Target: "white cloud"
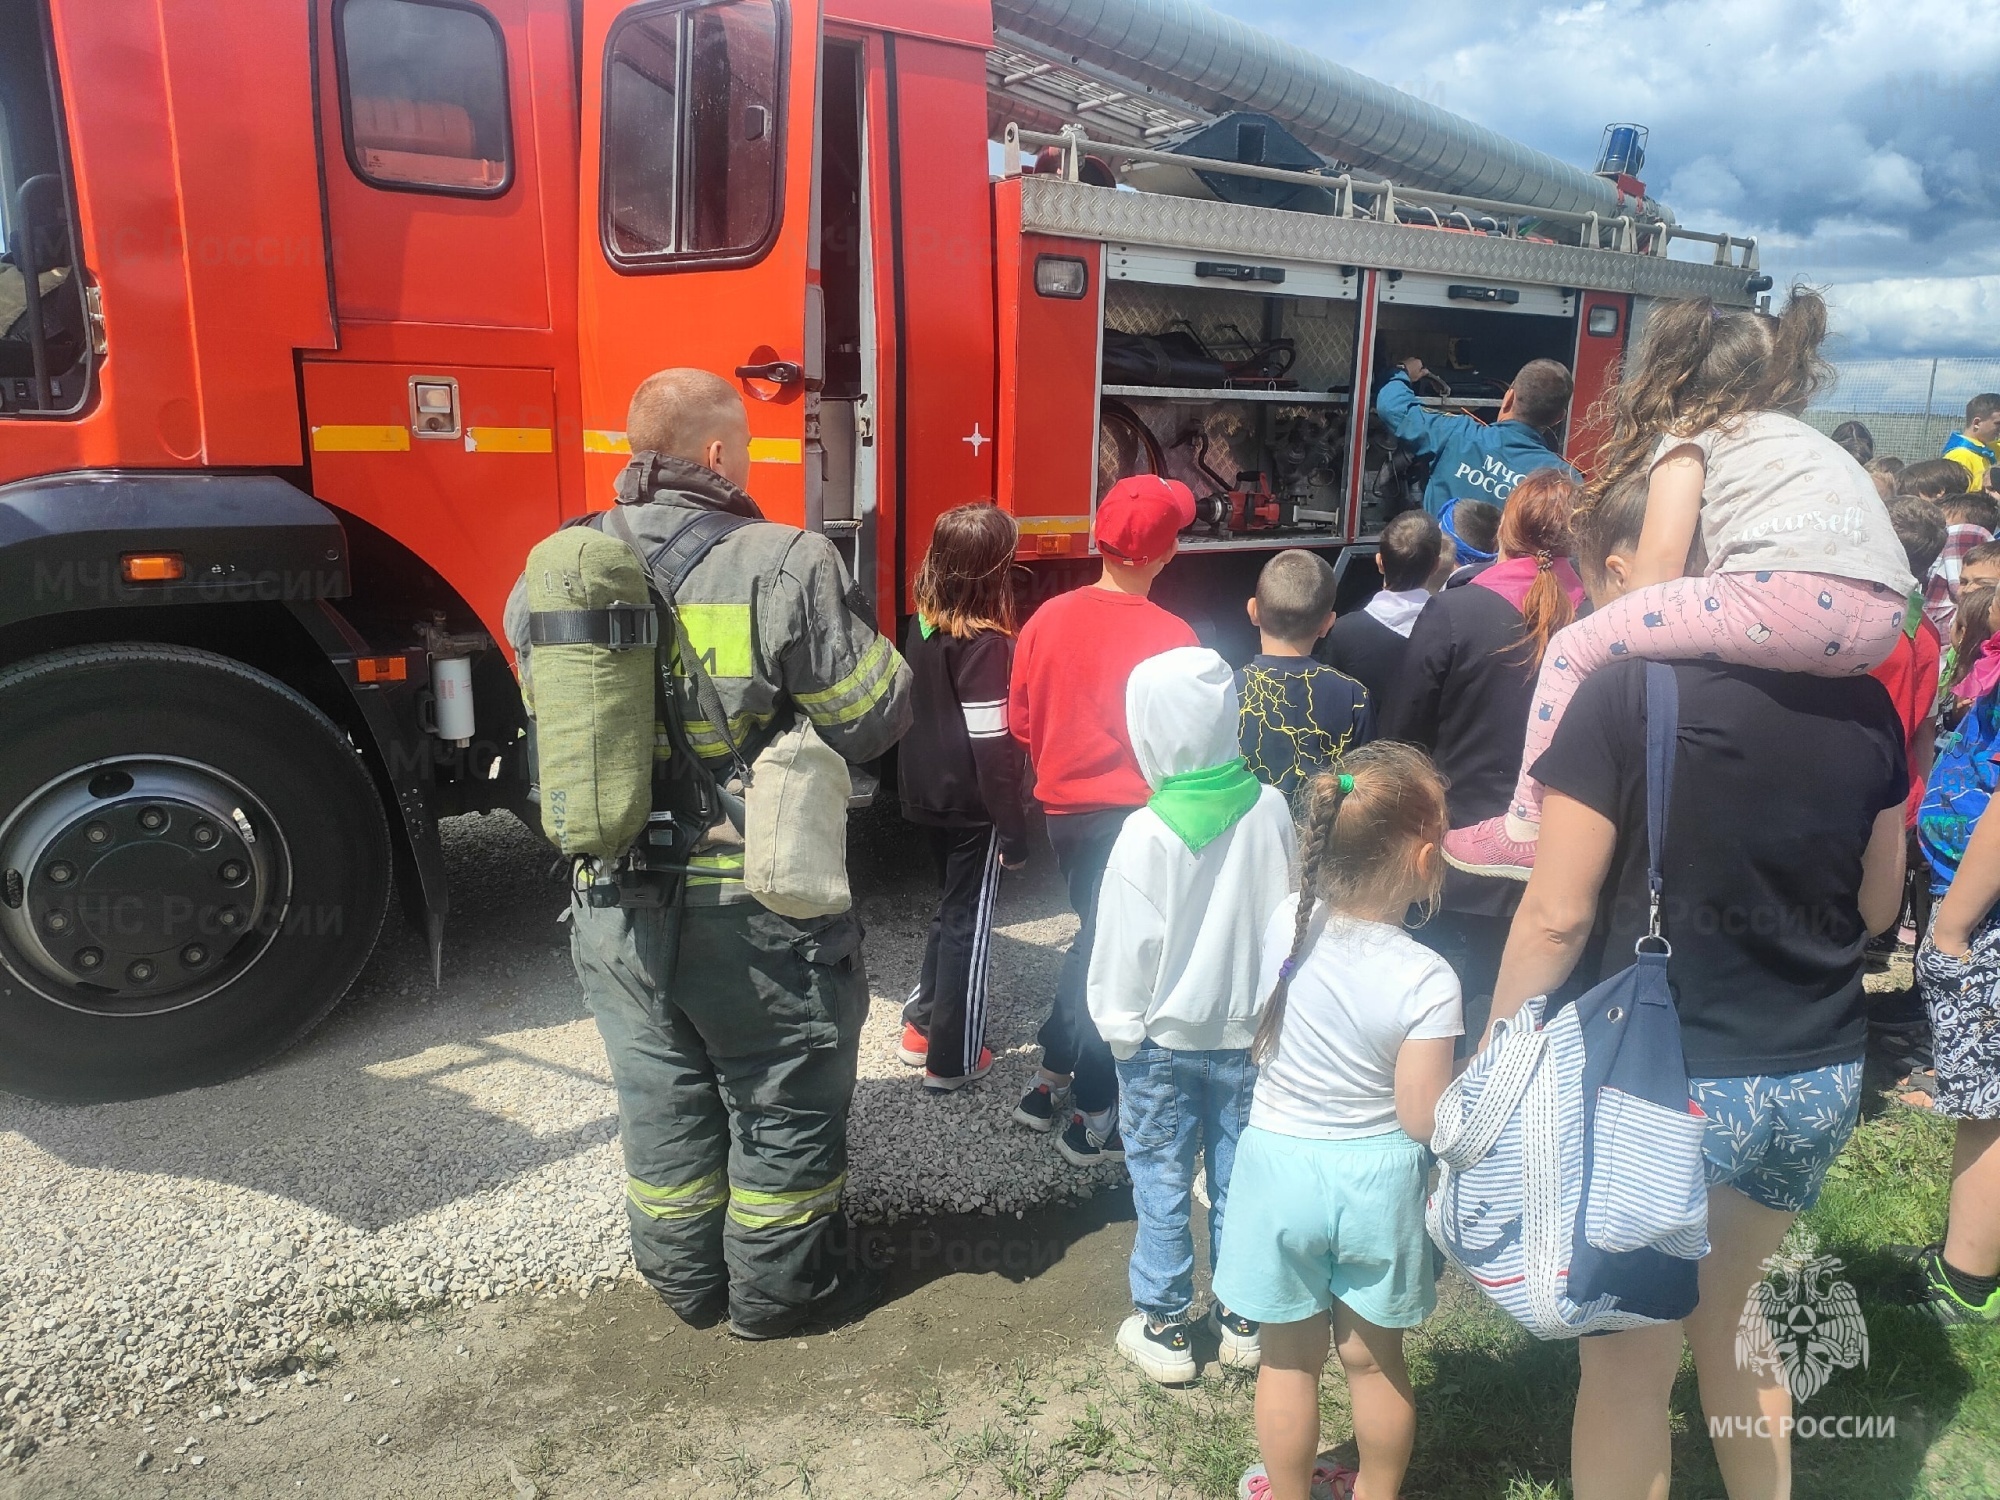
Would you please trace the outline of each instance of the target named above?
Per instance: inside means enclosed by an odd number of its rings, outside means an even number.
[[[1858,184],[1859,201],[1879,211],[1892,212],[1916,212],[1929,207],[1931,200],[1925,190],[1921,170],[1910,159],[1895,151],[1877,151],[1861,165]]]
[[[1852,348],[1885,354],[1942,355],[1991,353],[2000,327],[2000,275],[1945,278],[1894,278],[1851,283],[1831,288],[1829,297],[1837,325]]]
[[[1663,193],[1664,200],[1676,205],[1676,212],[1683,218],[1707,212],[1735,214],[1745,206],[1746,192],[1742,182],[1723,160],[1713,155],[1704,155],[1678,168]]]
[[[2000,0],[1492,0],[1431,0],[1419,7],[1326,6],[1322,0],[1210,0],[1219,8],[1579,165],[1591,166],[1604,123],[1632,119],[1652,127],[1646,179],[1686,224],[1758,235],[1773,276],[1868,287],[1848,300],[1861,324],[1848,331],[1858,346],[1903,350],[1948,337],[1950,349],[2000,353],[2000,319],[1988,293],[1974,293],[2000,270],[2000,64]]]

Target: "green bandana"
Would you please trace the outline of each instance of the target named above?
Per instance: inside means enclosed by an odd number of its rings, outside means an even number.
[[[1255,806],[1261,794],[1261,785],[1250,772],[1244,759],[1240,757],[1225,764],[1166,777],[1153,793],[1147,804],[1194,853],[1228,830]]]

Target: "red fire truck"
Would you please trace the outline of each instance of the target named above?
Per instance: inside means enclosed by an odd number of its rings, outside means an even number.
[[[753,412],[753,489],[769,515],[833,535],[891,628],[937,512],[988,495],[1017,514],[1037,591],[1087,577],[1094,499],[1119,474],[1149,467],[1189,478],[1205,501],[1169,600],[1225,635],[1259,559],[1276,546],[1352,547],[1409,499],[1407,465],[1368,414],[1382,372],[1415,353],[1449,382],[1433,398],[1481,410],[1524,360],[1550,354],[1576,368],[1578,414],[1598,396],[1650,298],[1700,294],[1747,305],[1763,290],[1751,242],[1688,233],[1645,196],[1629,150],[1599,175],[1569,167],[1179,0],[797,0],[182,0],[135,9],[83,0],[0,0],[0,1087],[63,1100],[135,1096],[229,1077],[295,1042],[339,1000],[374,944],[395,887],[438,951],[449,901],[438,820],[529,806],[520,703],[499,634],[500,607],[529,547],[564,519],[609,501],[630,390],[655,368],[694,364],[734,375]],[[1591,444],[1581,415],[1558,440],[1581,459]]]

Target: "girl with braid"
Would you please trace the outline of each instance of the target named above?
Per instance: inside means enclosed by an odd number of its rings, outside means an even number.
[[[1234,1162],[1229,1224],[1213,1286],[1217,1300],[1262,1327],[1255,1425],[1264,1462],[1245,1474],[1238,1494],[1255,1500],[1394,1500],[1411,1456],[1415,1428],[1414,1396],[1403,1352],[1403,1330],[1421,1322],[1435,1306],[1433,1266],[1422,1213],[1436,1102],[1452,1076],[1454,1041],[1462,1031],[1460,986],[1449,965],[1402,930],[1410,908],[1434,909],[1444,880],[1440,844],[1448,827],[1444,783],[1426,756],[1409,745],[1382,741],[1362,747],[1306,786],[1300,835],[1300,893],[1280,904],[1265,933],[1262,984],[1270,997],[1251,1049],[1261,1071]],[[1320,1462],[1318,1382],[1332,1343],[1350,1387],[1359,1471]]]

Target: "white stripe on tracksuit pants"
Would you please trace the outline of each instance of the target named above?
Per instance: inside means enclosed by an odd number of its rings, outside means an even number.
[[[991,940],[1001,875],[998,831],[989,824],[970,827],[928,829],[940,887],[939,904],[928,935],[920,976],[904,1009],[905,1018],[929,1036],[929,1072],[955,1078],[974,1071],[983,1048],[987,1017]]]

